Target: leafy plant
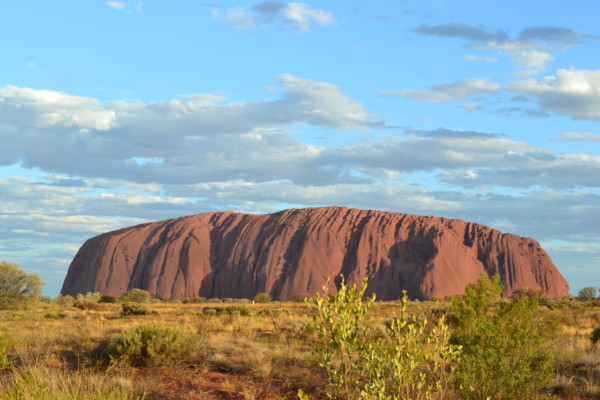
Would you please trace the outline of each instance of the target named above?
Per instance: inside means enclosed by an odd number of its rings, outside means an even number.
[[[73,306],[80,309],[85,310],[89,310],[100,309],[99,303],[101,299],[100,293],[96,292],[88,292],[85,294],[77,294],[74,303],[73,301]]]
[[[145,290],[136,288],[130,290],[121,296],[119,300],[125,303],[127,302],[132,303],[147,303],[151,301],[151,296],[149,292]]]
[[[151,314],[154,312],[144,305],[137,303],[123,303],[122,306],[121,316],[140,315],[146,315]]]
[[[327,370],[328,378],[328,394],[329,398],[390,399],[427,399],[444,398],[449,386],[450,377],[455,368],[460,355],[459,347],[450,344],[448,327],[442,318],[432,329],[427,329],[427,320],[408,316],[407,309],[408,299],[405,291],[400,302],[400,315],[391,321],[386,337],[369,338],[370,329],[367,323],[367,314],[371,311],[375,299],[374,295],[363,301],[367,284],[366,278],[360,290],[356,285],[348,288],[343,279],[337,295],[329,296],[325,292],[324,296],[318,295],[314,301],[317,307],[317,312],[314,321],[319,340],[315,354],[318,363]],[[300,398],[306,398],[305,393],[299,393]]]
[[[100,298],[99,302],[102,303],[116,303],[117,301],[118,300],[114,297],[109,295],[102,295]]]
[[[456,371],[456,386],[465,399],[528,399],[535,398],[538,390],[549,382],[553,374],[553,356],[542,351],[545,340],[542,324],[536,322],[537,299],[523,296],[513,300],[498,303],[503,289],[499,276],[495,276],[490,280],[484,272],[475,284],[467,286],[464,297],[455,299],[453,303],[454,320],[456,324],[456,330],[452,336],[452,342],[462,346],[463,355]]]
[[[28,274],[16,264],[2,260],[0,262],[0,309],[15,305],[30,300],[38,299],[41,294],[43,282],[38,274]]]
[[[578,296],[580,298],[587,299],[591,299],[597,297],[597,288],[595,287],[584,287],[579,291]]]
[[[67,306],[71,306],[74,304],[75,300],[76,299],[72,296],[68,295],[62,296],[64,295],[58,295],[55,299],[54,297],[53,303],[58,305],[62,307]]]
[[[192,298],[187,298],[182,300],[182,303],[185,304],[197,304],[206,302],[206,299],[203,297],[194,297]]]
[[[271,302],[272,298],[268,293],[260,292],[253,297],[253,301],[256,303],[267,303]]]

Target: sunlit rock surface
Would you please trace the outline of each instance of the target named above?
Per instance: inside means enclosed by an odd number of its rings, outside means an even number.
[[[290,300],[320,292],[328,277],[332,278],[330,285],[333,293],[342,273],[350,283],[360,282],[366,275],[369,279],[369,291],[377,293],[377,299],[397,299],[405,288],[411,298],[441,297],[463,293],[467,284],[473,283],[482,272],[500,275],[505,286],[505,296],[523,287],[542,289],[548,296],[557,297],[568,295],[568,284],[539,243],[531,239],[503,233],[485,226],[454,219],[338,207],[289,209],[275,214],[260,215],[231,212],[211,212],[140,225],[106,233],[90,239],[80,249],[71,264],[62,289],[63,295],[90,292],[119,296],[132,288],[141,288],[162,299],[172,299],[192,297],[250,298],[258,292],[269,292],[275,299]]]

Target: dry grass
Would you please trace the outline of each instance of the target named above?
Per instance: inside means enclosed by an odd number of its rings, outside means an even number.
[[[299,388],[304,389],[312,399],[325,399],[325,374],[309,360],[316,337],[311,327],[312,308],[300,303],[245,304],[212,303],[192,304],[170,303],[155,303],[148,306],[158,313],[152,315],[121,317],[121,304],[101,304],[94,310],[81,310],[68,305],[48,304],[31,304],[19,310],[0,310],[0,353],[4,347],[8,364],[3,366],[0,355],[0,399],[148,399],[234,399],[261,400],[294,399]],[[574,300],[550,301],[539,316],[547,325],[551,337],[546,346],[556,354],[556,376],[546,391],[564,399],[600,399],[600,343],[594,345],[590,339],[591,332],[600,325],[600,305]],[[146,366],[110,363],[105,354],[107,342],[125,331],[151,322],[185,327],[193,333],[197,341],[193,356],[183,359],[167,359],[158,365]],[[369,321],[375,335],[385,334],[384,326],[400,311],[396,302],[377,303]],[[448,313],[449,303],[439,302],[412,302],[410,310],[431,320]],[[223,311],[228,307],[248,307],[244,310]]]

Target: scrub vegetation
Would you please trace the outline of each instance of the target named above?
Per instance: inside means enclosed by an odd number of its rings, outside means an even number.
[[[462,295],[447,300],[409,301],[405,296],[397,301],[381,302],[364,296],[366,281],[359,287],[342,284],[335,296],[325,292],[305,302],[253,302],[241,299],[178,301],[159,302],[138,291],[121,299],[109,299],[94,293],[17,302],[0,310],[0,399],[46,399],[326,399],[596,399],[600,397],[600,299],[593,297],[546,299],[539,292],[523,290],[511,299],[500,299],[500,281],[483,276]]]

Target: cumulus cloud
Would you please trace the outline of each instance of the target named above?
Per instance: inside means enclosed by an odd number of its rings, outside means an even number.
[[[523,51],[518,51],[512,52],[510,56],[517,62],[522,65],[530,69],[535,73],[537,73],[545,68],[546,63],[553,60],[554,58],[552,55],[546,52],[535,50],[527,50]]]
[[[286,180],[298,185],[324,186],[342,184],[373,184],[394,175],[422,171],[449,170],[440,176],[440,181],[469,188],[490,184],[499,186],[527,188],[536,185],[552,187],[597,187],[600,161],[597,156],[554,154],[493,134],[442,129],[426,132],[409,131],[406,135],[331,148],[297,141],[292,134],[291,127],[303,124],[338,131],[361,131],[389,128],[382,122],[373,121],[370,113],[359,103],[343,94],[337,86],[284,74],[280,76],[281,97],[272,101],[237,103],[228,103],[221,97],[210,95],[185,95],[175,100],[145,104],[112,103],[103,106],[93,99],[52,92],[10,87],[0,91],[0,119],[4,123],[0,135],[6,157],[0,159],[5,165],[21,162],[23,166],[68,176],[53,181],[50,185],[74,190],[84,188],[84,181],[67,177],[119,180],[140,184],[179,185],[214,182],[242,181],[259,183]],[[431,88],[431,92],[454,98],[497,90],[497,85],[484,80],[470,80],[443,84]],[[463,168],[473,172],[468,179],[464,179]]]
[[[335,23],[335,18],[331,13],[322,10],[312,9],[309,5],[302,3],[289,3],[278,1],[266,1],[247,7],[239,7],[226,9],[222,9],[213,7],[212,12],[214,18],[237,29],[254,28],[262,27],[272,24],[277,24],[303,32],[309,31],[313,22],[323,26],[331,25]]]
[[[115,126],[116,111],[106,109],[95,99],[74,96],[59,92],[16,87],[8,85],[0,89],[0,125],[7,125],[13,127],[34,127],[45,128],[54,127],[62,129],[75,127],[85,129],[107,130]]]
[[[397,91],[386,91],[380,92],[380,94],[390,96],[396,96],[405,97],[420,101],[441,103],[466,98],[473,94],[491,93],[500,90],[500,85],[492,81],[485,79],[468,79],[468,80],[454,81],[432,86],[424,90],[415,90],[405,89]]]
[[[553,75],[549,75],[539,79],[534,78],[513,82],[508,88],[534,96],[541,107],[555,113],[569,116],[574,119],[600,120],[600,109],[598,105],[600,101],[600,70],[582,70],[574,69],[560,69]]]
[[[323,149],[294,141],[287,131],[289,126],[306,124],[339,131],[365,130],[386,127],[383,123],[375,121],[360,103],[344,95],[338,87],[329,83],[307,80],[285,74],[280,76],[281,98],[272,101],[217,104],[225,99],[210,95],[185,95],[179,99],[145,104],[113,103],[104,106],[95,100],[47,91],[10,87],[0,90],[0,119],[4,127],[0,131],[0,140],[5,143],[0,162],[6,166],[20,161],[26,166],[39,168],[45,171],[90,177],[119,178],[141,183],[156,182],[187,182],[212,179],[234,179],[248,175],[257,180],[273,179],[284,174],[301,176],[302,166],[311,169],[311,163],[321,155]],[[312,170],[325,181],[336,178],[335,170]],[[269,167],[269,161],[278,164],[278,168]]]

